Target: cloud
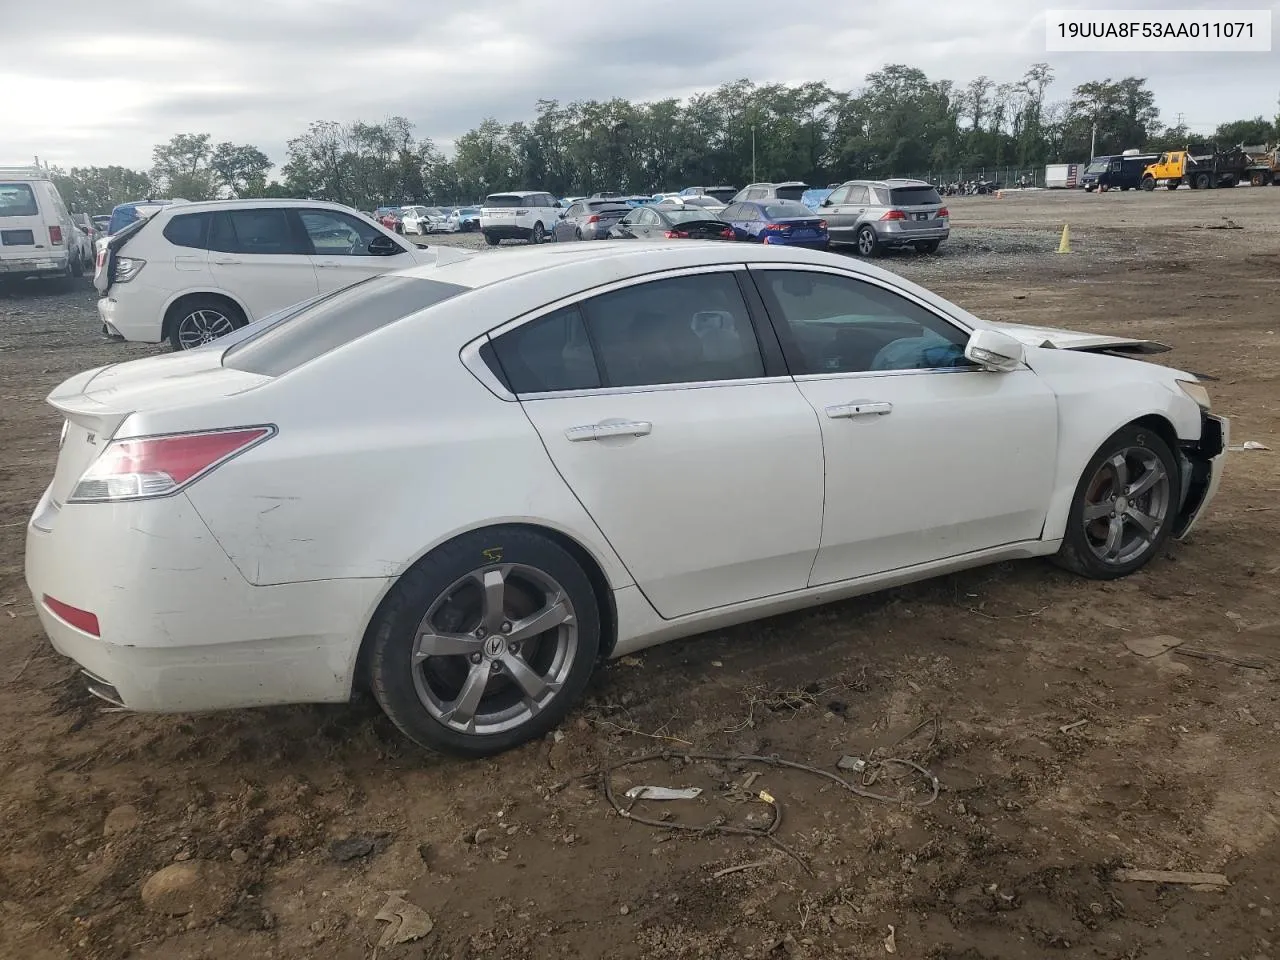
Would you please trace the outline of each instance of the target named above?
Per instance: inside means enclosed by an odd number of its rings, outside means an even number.
[[[119,163],[145,169],[153,146],[179,132],[210,132],[216,140],[253,143],[282,163],[287,141],[314,120],[375,120],[399,113],[414,121],[418,133],[446,146],[488,115],[506,122],[532,119],[536,100],[684,97],[744,77],[761,83],[823,80],[839,89],[858,89],[866,74],[889,63],[905,63],[962,85],[982,73],[997,81],[1016,80],[1032,62],[1048,61],[1058,77],[1049,97],[1065,99],[1073,85],[1093,79],[1146,76],[1167,121],[1179,114],[1198,132],[1209,132],[1220,121],[1276,112],[1276,54],[1045,54],[1041,1],[916,0],[908,6],[851,4],[798,7],[771,0],[640,0],[608,5],[594,0],[473,0],[457,5],[434,0],[128,0],[63,0],[55,19],[37,4],[6,5],[0,89],[5,89],[3,163],[24,162],[34,155],[62,165]],[[1159,8],[1162,0],[1123,0],[1124,7]],[[1280,0],[1271,0],[1274,20],[1280,21]]]

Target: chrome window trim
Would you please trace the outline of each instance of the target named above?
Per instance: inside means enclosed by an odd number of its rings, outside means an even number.
[[[563,391],[556,391],[522,394],[517,399],[521,401],[531,401],[583,397],[626,395],[631,394],[755,385],[791,380],[793,378],[785,376],[743,378],[730,380],[696,381],[662,384],[592,388]]]

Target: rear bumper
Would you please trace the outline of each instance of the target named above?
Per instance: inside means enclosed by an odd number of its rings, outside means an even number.
[[[0,259],[0,277],[25,277],[61,275],[65,273],[70,262],[70,254],[67,250],[56,254],[46,254]]]
[[[164,292],[154,292],[143,286],[129,289],[127,298],[121,301],[112,295],[119,289],[119,285],[113,285],[111,293],[98,299],[97,306],[99,318],[110,333],[127,340],[138,342],[159,343],[163,338],[163,310]]]
[[[949,236],[949,225],[922,228],[918,227],[904,228],[899,222],[893,221],[877,222],[875,226],[879,240],[886,245],[904,245],[919,241],[946,240]]]
[[[826,249],[830,244],[829,236],[798,238],[793,238],[781,236],[771,236],[765,238],[763,242],[768,245],[778,245],[791,246],[815,249]]]
[[[1179,454],[1182,460],[1184,490],[1181,508],[1175,522],[1174,537],[1181,540],[1190,534],[1217,493],[1225,465],[1226,453],[1230,435],[1229,420],[1202,412],[1202,426],[1200,440],[1182,445]]]
[[[482,231],[486,234],[494,236],[500,239],[527,239],[531,237],[533,232],[532,227],[526,227],[513,224],[497,224],[491,223],[482,225]]]
[[[368,619],[387,584],[377,578],[332,580],[257,587],[247,583],[208,531],[184,495],[140,503],[54,505],[46,491],[27,529],[26,578],[41,623],[55,648],[94,677],[100,695],[139,711],[183,712],[289,703],[342,701],[349,698],[357,651]],[[98,636],[71,625],[50,609],[46,596],[97,616]]]

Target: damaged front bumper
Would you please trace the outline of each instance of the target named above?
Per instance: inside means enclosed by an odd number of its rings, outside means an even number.
[[[1199,440],[1181,444],[1178,452],[1181,462],[1182,488],[1181,507],[1175,521],[1173,536],[1180,540],[1189,535],[1216,494],[1221,480],[1229,438],[1229,420],[1202,411],[1202,428]]]

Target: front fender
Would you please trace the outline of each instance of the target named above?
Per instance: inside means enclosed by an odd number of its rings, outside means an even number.
[[[1047,541],[1062,539],[1075,490],[1087,464],[1107,438],[1124,426],[1144,417],[1159,417],[1168,423],[1180,441],[1190,444],[1200,439],[1202,424],[1200,407],[1176,386],[1175,379],[1194,380],[1192,375],[1132,359],[1064,350],[1030,348],[1026,360],[1058,399],[1058,452],[1056,476],[1042,536]]]

